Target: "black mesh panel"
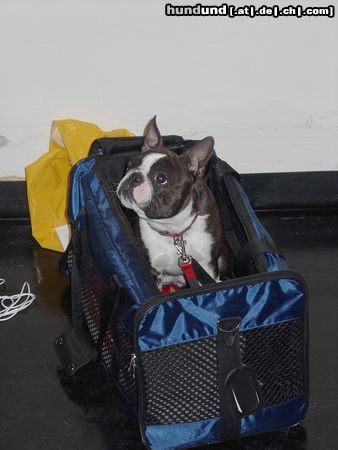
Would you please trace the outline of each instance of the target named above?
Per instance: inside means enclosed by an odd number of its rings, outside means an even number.
[[[277,404],[296,397],[305,392],[304,353],[303,328],[303,322],[302,319],[250,331],[243,333],[244,342],[243,343],[243,360],[244,364],[255,368],[257,372],[259,380],[262,385],[262,389],[265,401],[265,405]]]
[[[94,342],[96,342],[99,336],[101,317],[102,298],[106,290],[106,288],[93,263],[88,244],[87,229],[83,226],[80,234],[81,238],[81,248],[80,271],[82,281],[81,285],[82,291],[81,293],[82,305],[84,312],[87,325]]]
[[[75,259],[72,251],[67,260],[68,264],[74,268],[77,260],[78,262],[79,270],[72,270],[72,286],[78,294],[73,296],[73,301],[79,297],[84,315],[86,325],[95,344],[100,336],[102,302],[109,289],[102,280],[97,271],[93,263],[88,243],[88,238],[85,225],[82,224],[81,233],[78,232],[77,227],[74,226],[72,232],[72,240],[77,258]],[[101,355],[107,369],[113,374],[115,379],[122,389],[127,395],[132,404],[137,405],[137,400],[136,381],[129,367],[132,353],[134,352],[132,338],[121,326],[117,321],[113,321],[108,327],[102,342],[102,346]],[[112,297],[110,301],[115,301]]]
[[[146,423],[183,423],[217,416],[219,411],[217,371],[217,355],[216,340],[212,338],[184,344],[167,347],[157,350],[146,352],[143,357],[144,374],[147,394],[147,408]]]
[[[67,258],[67,262],[72,268],[71,273],[72,297],[72,301],[80,301],[86,325],[95,344],[99,338],[101,323],[102,298],[107,291],[107,287],[98,273],[93,263],[88,243],[87,231],[85,225],[81,224],[81,232],[78,231],[77,224],[72,226],[72,240],[75,256],[71,252]],[[102,349],[102,357],[107,369],[111,369],[116,346],[111,326],[109,327],[103,340]]]
[[[159,424],[180,423],[203,420],[220,415],[218,388],[217,359],[217,349],[216,336],[188,343],[171,346],[143,353],[142,358],[146,395],[146,424]],[[306,390],[304,369],[303,324],[302,319],[241,333],[240,341],[243,363],[256,369],[261,387],[265,405],[277,404],[299,396]]]

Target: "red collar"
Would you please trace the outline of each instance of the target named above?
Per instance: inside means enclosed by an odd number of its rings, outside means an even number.
[[[181,236],[183,236],[183,234],[190,230],[192,226],[195,222],[200,212],[200,210],[198,207],[197,210],[192,221],[189,226],[184,229],[183,231],[179,232],[160,232],[161,235],[170,237],[175,238]]]

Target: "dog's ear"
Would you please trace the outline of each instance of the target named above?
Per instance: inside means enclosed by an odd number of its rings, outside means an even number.
[[[148,150],[162,149],[163,147],[163,140],[156,123],[156,114],[148,123],[145,128],[144,135],[144,142],[142,147],[141,152],[150,151]]]
[[[214,146],[214,137],[208,136],[203,139],[194,145],[185,152],[183,153],[182,157],[186,159],[186,163],[190,172],[197,178],[203,177],[205,170],[207,164],[212,154]]]

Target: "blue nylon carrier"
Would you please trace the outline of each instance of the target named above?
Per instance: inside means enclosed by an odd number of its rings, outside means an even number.
[[[68,213],[72,226],[72,240],[65,258],[72,288],[73,316],[74,329],[56,342],[57,353],[62,363],[74,372],[91,360],[100,358],[139,421],[142,440],[148,448],[162,450],[192,447],[285,428],[298,424],[304,417],[308,405],[307,286],[299,275],[288,268],[286,260],[255,214],[237,176],[232,169],[214,155],[206,179],[217,200],[225,206],[225,230],[233,229],[231,246],[234,258],[234,276],[228,280],[191,289],[185,289],[173,294],[162,295],[154,283],[146,259],[140,252],[129,223],[128,213],[121,209],[114,191],[130,157],[140,150],[139,138],[125,138],[116,142],[110,138],[97,141],[91,156],[79,162],[72,170]],[[73,353],[72,338],[80,345],[85,328],[93,349],[83,346],[85,356]],[[182,138],[172,137],[172,148],[179,153],[186,145]]]

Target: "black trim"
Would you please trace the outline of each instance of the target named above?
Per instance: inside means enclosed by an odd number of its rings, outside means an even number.
[[[219,319],[217,323],[217,327],[218,331],[217,336],[218,373],[219,396],[220,400],[221,415],[220,432],[222,440],[237,438],[240,434],[240,423],[241,417],[229,394],[227,387],[227,380],[230,374],[236,370],[242,368],[242,364],[241,357],[239,339],[239,328],[241,317],[228,317]]]

